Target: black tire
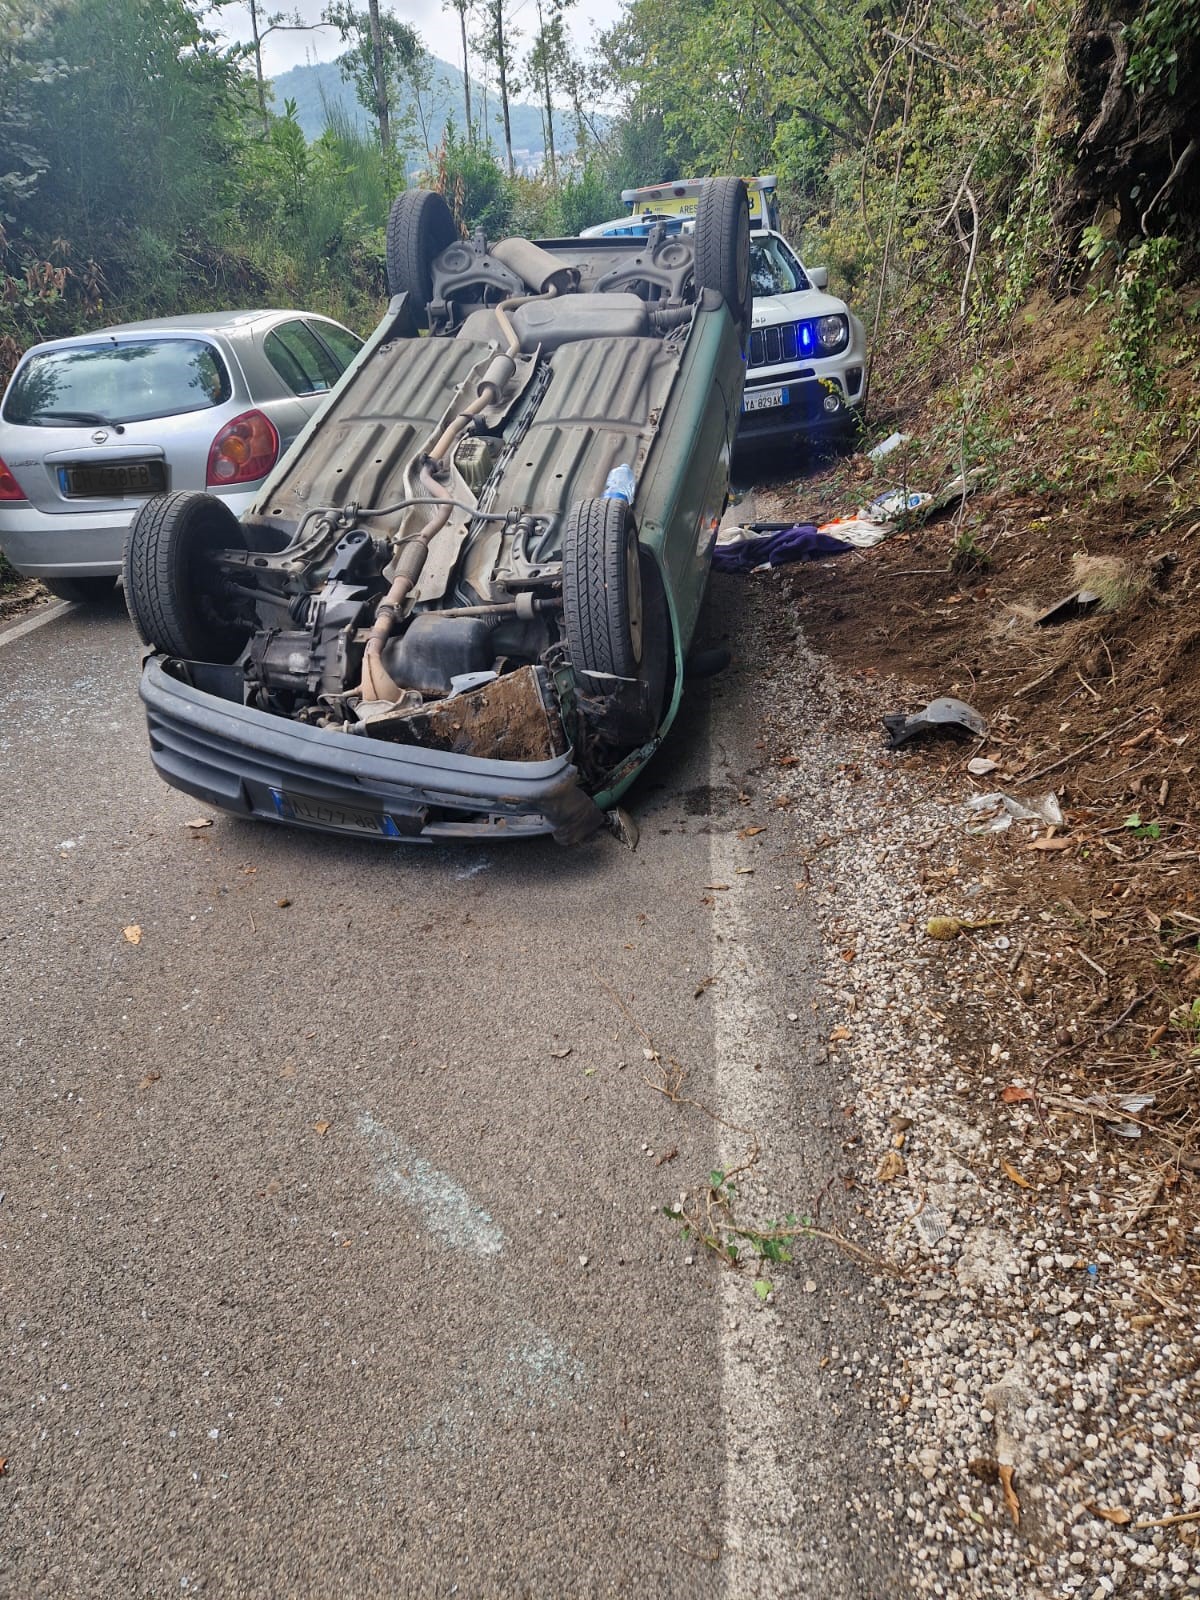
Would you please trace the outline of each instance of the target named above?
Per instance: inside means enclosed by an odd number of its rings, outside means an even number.
[[[699,195],[694,232],[695,278],[697,288],[711,288],[720,293],[738,326],[743,345],[747,343],[751,321],[752,292],[749,255],[750,227],[748,198],[744,180],[733,177],[709,179],[702,187]]]
[[[116,577],[80,576],[47,578],[42,579],[43,586],[60,599],[82,605],[97,606],[113,602],[116,592]]]
[[[236,659],[253,630],[250,623],[237,617],[236,601],[207,557],[216,550],[248,548],[245,533],[238,519],[225,503],[213,496],[193,491],[154,496],[143,505],[132,525],[124,556],[124,589],[129,614],[143,642],[182,659],[227,663]]]
[[[564,528],[562,546],[564,629],[568,652],[576,670],[637,679],[643,656],[643,622],[641,569],[637,533],[630,508],[624,501],[613,499],[582,500],[571,507]]]
[[[389,295],[409,293],[419,327],[426,327],[428,322],[427,307],[433,292],[432,265],[437,256],[459,237],[450,209],[440,192],[408,189],[394,200],[389,211],[386,235],[386,266]]]

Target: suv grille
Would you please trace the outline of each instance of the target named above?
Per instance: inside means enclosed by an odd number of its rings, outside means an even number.
[[[777,364],[796,360],[800,352],[800,323],[789,323],[755,330],[751,334],[749,363],[751,367]],[[804,354],[812,354],[811,349]]]

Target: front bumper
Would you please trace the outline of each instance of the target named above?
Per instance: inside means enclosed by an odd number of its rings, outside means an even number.
[[[857,426],[863,397],[862,381],[860,376],[857,392],[848,398],[846,388],[837,379],[812,376],[790,377],[785,373],[776,373],[767,378],[748,376],[743,403],[759,394],[782,390],[786,395],[786,403],[759,410],[743,411],[739,421],[738,443],[752,444],[785,437],[817,437],[846,433]],[[836,408],[831,410],[826,403],[832,397],[838,401]]]
[[[10,564],[22,575],[41,579],[61,577],[115,577],[121,573],[125,543],[132,523],[143,503],[142,499],[128,499],[100,512],[69,508],[63,512],[48,513],[26,502],[7,503],[0,510],[0,547]],[[218,495],[238,517],[251,506],[259,490],[254,485],[248,491]]]
[[[237,814],[321,831],[401,842],[427,842],[446,837],[515,837],[551,833],[561,843],[578,843],[604,824],[604,815],[580,785],[580,774],[568,755],[537,762],[498,761],[385,742],[301,724],[230,701],[187,684],[167,672],[164,657],[152,654],[146,659],[140,690],[147,714],[152,760],[163,781],[208,803]]]

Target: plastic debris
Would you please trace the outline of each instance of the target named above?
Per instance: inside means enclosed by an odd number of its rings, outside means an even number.
[[[858,514],[875,523],[891,523],[907,513],[918,511],[933,503],[934,497],[931,493],[898,489],[887,492],[872,502]]]
[[[978,817],[979,821],[967,825],[967,832],[976,837],[1007,830],[1014,820],[1036,822],[1052,827],[1064,826],[1065,819],[1056,794],[1052,791],[1036,799],[1021,801],[1001,790],[988,793],[969,796],[963,809],[970,815]]]
[[[1095,591],[1080,589],[1061,599],[1035,619],[1036,626],[1043,627],[1060,624],[1075,620],[1088,614],[1100,604],[1101,596]]]
[[[866,518],[860,515],[842,518],[820,525],[819,532],[842,540],[858,548],[871,548],[885,540],[894,529]]]
[[[927,1200],[911,1213],[915,1229],[923,1244],[930,1248],[946,1237],[949,1219],[933,1202]]]
[[[892,433],[867,452],[868,459],[876,461],[883,459],[901,445],[909,442],[911,436],[898,431]]]
[[[636,482],[632,467],[627,463],[621,463],[611,469],[607,478],[604,491],[604,498],[619,500],[632,505],[636,491]]]
[[[917,737],[937,733],[946,733],[960,737],[984,737],[987,732],[987,722],[973,707],[954,697],[939,697],[928,704],[922,711],[912,715],[901,712],[883,715],[882,721],[889,735],[889,748],[896,749]]]

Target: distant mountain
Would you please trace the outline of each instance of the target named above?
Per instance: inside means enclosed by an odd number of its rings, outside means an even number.
[[[344,80],[336,63],[328,62],[294,67],[273,79],[276,112],[282,112],[286,99],[295,100],[297,120],[309,140],[319,137],[326,125],[326,107],[338,107],[364,130],[371,126],[370,118],[358,103],[352,86]],[[450,116],[461,133],[466,124],[462,71],[452,64],[433,57],[433,86],[425,106],[433,144]],[[545,148],[541,114],[536,106],[510,102],[510,117],[514,151],[527,153],[527,164],[539,164]],[[496,151],[503,153],[503,124],[498,96],[492,91],[487,98],[488,126]],[[565,151],[574,144],[565,116],[560,127],[556,117],[556,144]],[[472,83],[472,102],[478,120],[483,104],[482,87]],[[400,114],[408,107],[400,105]]]

